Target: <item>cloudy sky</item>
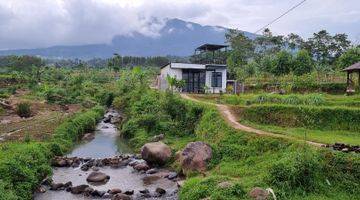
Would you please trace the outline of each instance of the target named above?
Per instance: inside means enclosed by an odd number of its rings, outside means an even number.
[[[177,18],[206,25],[216,25],[254,32],[302,0],[175,0],[0,0],[0,49],[45,47],[55,45],[108,43],[115,34],[131,34],[134,30],[155,37],[161,25],[153,26],[148,23],[153,19]],[[308,38],[313,32],[325,29],[332,33],[347,33],[353,41],[360,42],[360,0],[309,0],[276,23],[269,27],[275,34],[285,34],[293,32]]]

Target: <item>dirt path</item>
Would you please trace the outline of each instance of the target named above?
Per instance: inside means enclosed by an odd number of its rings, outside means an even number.
[[[303,141],[303,140],[288,136],[269,132],[253,128],[242,124],[238,122],[236,115],[234,115],[232,111],[229,107],[229,106],[222,104],[218,104],[207,102],[201,101],[190,96],[184,93],[180,94],[182,98],[196,102],[202,103],[214,106],[216,106],[222,116],[229,125],[234,128],[240,130],[247,132],[254,133],[258,135],[263,135],[278,138],[283,138],[292,140]],[[326,145],[324,144],[310,141],[306,141],[308,144],[319,147]]]

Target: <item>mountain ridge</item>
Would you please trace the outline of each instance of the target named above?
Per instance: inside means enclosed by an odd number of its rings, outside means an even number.
[[[26,49],[4,50],[0,50],[0,55],[34,55],[49,58],[71,59],[75,58],[86,59],[90,59],[95,57],[100,58],[106,58],[110,57],[115,53],[128,56],[165,56],[169,55],[174,56],[187,56],[191,55],[196,47],[204,43],[223,44],[225,43],[225,34],[228,28],[217,26],[201,25],[197,23],[184,21],[180,19],[175,18],[173,19],[167,19],[163,25],[155,36],[148,36],[138,32],[134,32],[129,35],[114,35],[110,44],[103,43],[98,44],[76,45],[59,45],[43,48]],[[250,38],[255,38],[257,35],[244,31],[242,32]]]

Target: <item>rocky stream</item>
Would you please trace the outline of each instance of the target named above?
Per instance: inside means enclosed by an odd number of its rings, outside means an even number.
[[[89,133],[84,136],[84,142],[78,145],[69,155],[62,157],[55,157],[52,162],[53,170],[53,175],[43,181],[33,196],[35,200],[69,200],[92,199],[109,199],[116,200],[139,199],[178,199],[177,191],[181,181],[177,173],[164,168],[153,167],[139,156],[132,154],[131,150],[120,136],[115,124],[121,119],[121,115],[114,110],[109,110],[105,115],[103,120],[98,124],[94,133]]]

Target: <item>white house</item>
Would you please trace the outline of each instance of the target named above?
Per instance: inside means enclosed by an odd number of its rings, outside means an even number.
[[[158,85],[159,89],[164,90],[169,88],[169,85],[166,79],[168,75],[175,78],[179,80],[184,80],[185,84],[184,89],[183,87],[182,92],[195,93],[201,93],[208,92],[213,93],[226,92],[226,76],[227,72],[226,69],[226,65],[214,64],[199,64],[177,63],[169,63],[169,64],[161,68],[161,72],[158,78]]]
[[[208,59],[199,61],[193,64],[187,63],[170,63],[162,67],[160,74],[157,81],[158,89],[165,90],[169,88],[169,85],[167,81],[167,76],[175,77],[178,80],[184,80],[185,84],[186,85],[182,88],[182,92],[191,93],[202,93],[206,92],[215,93],[226,92],[227,76],[227,69],[225,64],[213,64],[216,63],[224,63],[224,61],[220,62],[215,59],[215,51],[223,48],[228,46],[222,45],[218,45],[206,44],[197,48],[196,51],[198,50],[202,53],[209,51],[212,52],[212,59]]]

